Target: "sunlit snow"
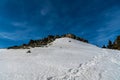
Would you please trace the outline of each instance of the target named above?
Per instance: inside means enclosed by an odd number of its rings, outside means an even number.
[[[75,40],[68,38],[59,38],[61,39],[56,39],[56,40],[45,47],[41,47],[26,49],[11,49],[9,50],[5,49],[1,49],[0,52],[0,80],[120,80],[120,51],[114,50],[102,49],[90,44],[85,43]],[[30,52],[32,53],[27,53],[28,50],[32,51]]]

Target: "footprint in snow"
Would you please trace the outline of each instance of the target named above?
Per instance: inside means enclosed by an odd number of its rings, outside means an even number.
[[[48,77],[47,80],[52,80],[54,78],[52,77]]]

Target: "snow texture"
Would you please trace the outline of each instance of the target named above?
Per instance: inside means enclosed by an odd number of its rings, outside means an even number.
[[[93,45],[85,43],[75,40],[68,38],[59,38],[61,39],[57,39],[53,42],[47,45],[47,47],[43,47],[27,49],[9,49],[11,50],[4,49],[0,49],[0,80],[120,80],[120,51],[115,50],[103,49],[97,47]],[[32,53],[27,53],[29,51]]]

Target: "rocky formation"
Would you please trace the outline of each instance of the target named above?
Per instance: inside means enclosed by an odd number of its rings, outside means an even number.
[[[37,47],[41,47],[45,46],[50,43],[54,41],[55,39],[60,38],[66,37],[74,39],[88,43],[88,41],[84,39],[74,35],[75,34],[65,34],[61,36],[59,35],[54,35],[56,36],[50,35],[49,35],[45,38],[37,40],[30,40],[28,44],[24,44],[20,46],[16,46],[8,47],[8,49],[29,49],[30,47],[34,47],[32,48]]]

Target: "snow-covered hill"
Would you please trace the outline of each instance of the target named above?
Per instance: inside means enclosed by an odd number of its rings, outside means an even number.
[[[52,43],[50,43],[47,47],[43,47],[27,49],[11,49],[9,50],[5,49],[1,49],[0,52],[0,80],[120,80],[120,51],[111,50],[103,49],[97,47],[93,45],[85,43],[75,40],[68,38],[59,38],[61,39],[57,39]],[[27,53],[28,50],[32,51],[30,52],[32,53]]]

